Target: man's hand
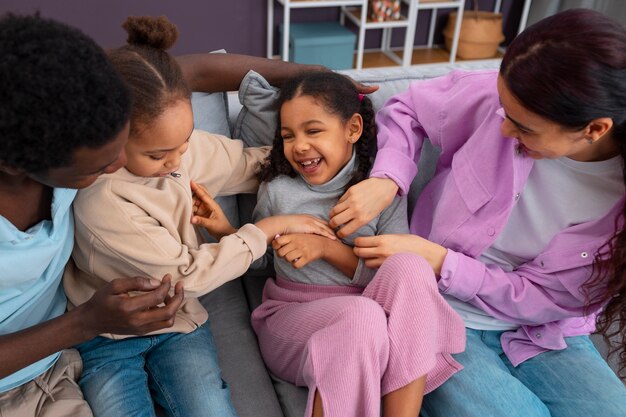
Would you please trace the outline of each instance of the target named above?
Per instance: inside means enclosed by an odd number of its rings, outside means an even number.
[[[170,295],[171,283],[171,276],[168,274],[163,277],[162,281],[141,277],[115,279],[99,289],[90,300],[76,308],[81,310],[86,338],[90,339],[101,333],[109,333],[125,335],[141,335],[157,330],[173,326],[176,313],[184,298],[182,280],[176,284],[173,295]],[[131,296],[130,292],[139,294]]]

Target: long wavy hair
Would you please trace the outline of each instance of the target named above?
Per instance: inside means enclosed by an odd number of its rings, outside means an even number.
[[[626,183],[626,28],[603,14],[587,9],[573,9],[549,17],[528,28],[512,41],[503,58],[500,73],[510,91],[529,110],[574,131],[580,129],[596,118],[610,117],[614,124],[612,135],[619,147],[625,168],[623,174]],[[597,321],[598,331],[602,333],[610,347],[610,355],[619,352],[620,375],[626,370],[626,277],[626,232],[623,227],[626,210],[626,206],[615,220],[615,233],[595,254],[591,276],[581,290],[587,298],[586,312],[592,312],[605,305],[604,309]]]
[[[258,177],[262,181],[268,182],[281,175],[292,177],[297,175],[284,155],[284,150],[280,124],[280,110],[285,102],[300,96],[310,96],[323,103],[327,112],[338,116],[344,124],[356,113],[361,114],[363,121],[363,131],[359,140],[354,144],[357,158],[357,166],[346,189],[367,177],[376,151],[376,127],[374,118],[375,114],[371,100],[366,96],[360,95],[352,82],[344,76],[333,72],[307,72],[299,75],[289,80],[282,86],[277,103],[278,112],[277,116],[278,120],[272,150],[262,165]]]

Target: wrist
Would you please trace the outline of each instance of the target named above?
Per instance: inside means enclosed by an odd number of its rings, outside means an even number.
[[[69,310],[66,314],[70,320],[70,326],[75,329],[78,329],[78,337],[81,339],[76,343],[81,343],[92,339],[101,333],[98,329],[93,318],[93,314],[89,311],[88,302]]]
[[[266,239],[268,244],[272,241],[277,234],[282,234],[278,227],[278,223],[275,221],[276,217],[266,217],[256,222],[255,225],[258,228],[266,235]]]
[[[438,280],[440,276],[443,264],[447,255],[448,249],[440,245],[436,245],[433,252],[431,264],[432,268]]]

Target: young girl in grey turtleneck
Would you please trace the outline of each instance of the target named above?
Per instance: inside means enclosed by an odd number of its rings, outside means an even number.
[[[272,243],[277,278],[267,280],[261,305],[253,312],[252,321],[266,365],[277,376],[292,383],[309,388],[306,415],[380,417],[381,400],[384,416],[418,415],[423,394],[437,387],[462,367],[449,355],[463,350],[465,340],[462,320],[439,295],[433,271],[422,258],[409,254],[391,256],[379,269],[370,269],[354,253],[352,248],[355,237],[385,234],[408,233],[406,205],[404,199],[396,198],[392,204],[376,218],[352,235],[340,240],[309,234],[289,234],[276,237]],[[371,163],[370,146],[377,138],[371,101],[359,94],[350,81],[336,73],[316,73],[301,76],[284,85],[279,96],[280,122],[273,149],[260,173],[262,182],[254,215],[255,220],[281,214],[308,214],[327,220],[331,209],[349,186],[367,177]]]

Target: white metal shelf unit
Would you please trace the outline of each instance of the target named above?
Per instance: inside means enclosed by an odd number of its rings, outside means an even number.
[[[346,17],[355,24],[359,30],[357,48],[357,53],[356,68],[361,70],[363,62],[365,35],[365,31],[369,29],[382,29],[381,51],[391,59],[402,66],[404,62],[409,62],[404,66],[409,66],[411,59],[414,30],[413,26],[415,21],[414,16],[416,12],[416,0],[402,0],[408,3],[408,13],[397,20],[381,21],[374,21],[367,18],[367,1],[362,5],[355,7],[343,6],[341,15],[342,23]],[[405,39],[405,44],[402,61],[391,51],[390,46],[391,33],[394,28],[406,28]]]
[[[457,9],[457,18],[449,62],[454,63],[458,44],[462,16],[465,4],[464,0],[402,0],[407,6],[407,16],[399,21],[374,22],[366,20],[360,20],[356,12],[358,8],[352,7],[342,7],[342,15],[349,18],[353,23],[359,27],[359,33],[357,51],[357,69],[361,69],[364,46],[365,30],[370,29],[383,29],[381,44],[381,52],[395,62],[404,67],[411,66],[412,57],[418,14],[420,10],[432,10],[429,28],[428,47],[432,49],[437,13],[438,9]],[[402,59],[399,58],[397,54],[393,52],[391,46],[392,30],[399,27],[406,28]]]
[[[291,9],[312,8],[337,7],[358,6],[362,6],[362,17],[365,21],[367,5],[367,0],[267,0],[268,7],[267,14],[267,57],[272,59],[273,53],[274,13],[274,1],[283,5],[283,24],[282,51],[282,60],[287,61],[289,60],[290,15]]]
[[[465,6],[465,0],[452,0],[448,1],[436,0],[426,0],[422,1],[416,0],[407,0],[410,1],[417,1],[417,11],[414,16],[416,27],[419,10],[431,10],[431,15],[429,27],[427,48],[433,48],[434,37],[437,15],[439,9],[451,9],[456,8],[457,13],[454,32],[451,46],[449,63],[454,63],[456,59],[456,55],[458,47],[460,31],[463,13]]]

